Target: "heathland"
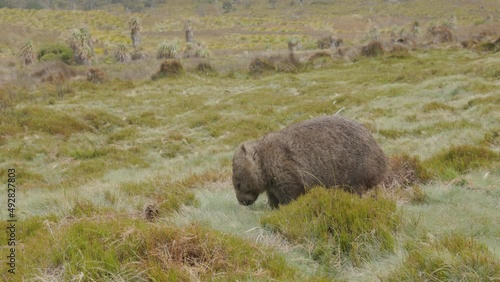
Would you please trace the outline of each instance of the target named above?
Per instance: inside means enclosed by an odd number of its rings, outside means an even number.
[[[96,1],[0,1],[0,84],[0,214],[5,232],[0,232],[0,275],[4,281],[201,281],[494,281],[500,279],[500,24],[500,3],[488,0],[344,1],[276,1],[256,0],[226,1]],[[391,160],[391,179],[362,197],[335,190],[316,189],[280,210],[270,210],[263,195],[252,207],[239,206],[231,182],[231,160],[238,144],[303,120],[334,113],[356,120],[368,128]]]

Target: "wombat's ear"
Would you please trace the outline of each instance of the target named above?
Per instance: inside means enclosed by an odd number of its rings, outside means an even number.
[[[248,151],[246,147],[246,145],[244,142],[241,146],[241,150],[245,156],[246,154],[247,156]]]

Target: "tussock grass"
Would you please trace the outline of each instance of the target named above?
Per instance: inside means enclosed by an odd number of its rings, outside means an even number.
[[[400,215],[397,210],[395,202],[384,199],[360,198],[355,195],[336,189],[315,188],[287,206],[282,206],[279,210],[270,212],[262,217],[261,222],[263,226],[280,233],[288,239],[295,242],[305,244],[312,244],[311,251],[312,257],[332,267],[339,262],[349,262],[357,266],[368,260],[372,259],[380,252],[393,252],[395,245],[394,233],[400,224]]]
[[[19,233],[25,235],[25,247],[19,250],[22,256],[29,259],[18,269],[26,279],[39,278],[43,279],[55,274],[55,280],[70,280],[83,274],[87,278],[93,280],[123,280],[146,281],[150,279],[160,279],[165,281],[198,279],[204,280],[223,275],[224,279],[250,279],[264,276],[282,280],[289,280],[299,276],[295,269],[287,265],[284,258],[271,252],[266,248],[233,236],[227,235],[196,225],[183,227],[149,224],[141,220],[116,215],[81,219],[66,219],[55,223],[52,219],[35,218],[21,223],[22,229]]]
[[[472,238],[458,234],[451,234],[438,239],[426,241],[412,245],[408,251],[408,255],[399,267],[388,276],[387,281],[490,281],[496,279],[500,274],[500,262],[488,249],[485,245],[478,242]]]
[[[435,177],[441,178],[445,180],[450,180],[455,178],[459,175],[474,169],[483,168],[490,168],[494,165],[498,165],[498,161],[500,158],[499,154],[487,148],[474,146],[465,146],[460,146],[452,147],[445,151],[439,153],[424,162],[424,165],[433,173]]]

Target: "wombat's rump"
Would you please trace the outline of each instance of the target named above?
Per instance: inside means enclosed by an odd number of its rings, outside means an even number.
[[[376,185],[384,178],[387,165],[387,158],[368,130],[358,123],[339,116],[335,115],[316,118],[304,121],[285,128],[280,131],[266,135],[261,140],[242,143],[236,151],[233,160],[233,183],[238,201],[244,205],[251,205],[262,192],[266,191],[269,199],[269,204],[273,207],[288,203],[314,186],[339,187],[359,193]]]

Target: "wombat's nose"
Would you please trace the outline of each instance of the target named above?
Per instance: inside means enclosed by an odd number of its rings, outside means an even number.
[[[251,200],[246,200],[240,199],[239,202],[241,204],[247,206],[253,203]]]

